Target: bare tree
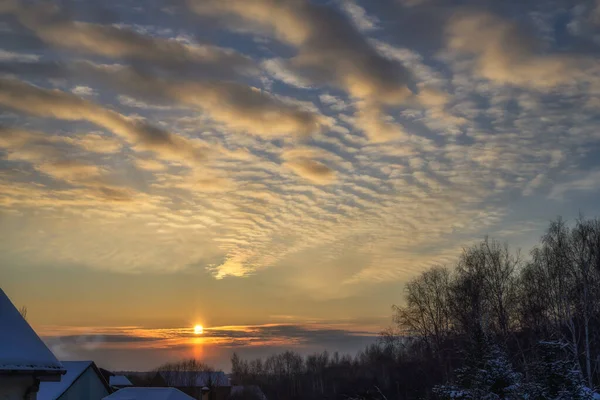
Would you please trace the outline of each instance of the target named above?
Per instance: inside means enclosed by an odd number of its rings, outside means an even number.
[[[26,321],[27,317],[28,310],[26,306],[22,306],[19,310],[19,312]]]
[[[511,325],[516,319],[516,302],[517,294],[516,285],[517,277],[516,272],[521,264],[520,252],[511,253],[507,244],[502,245],[498,242],[487,238],[480,244],[479,249],[483,252],[485,261],[484,266],[483,278],[495,329],[499,333],[506,337],[511,329]]]
[[[502,245],[496,241],[485,238],[482,242],[464,250],[459,260],[456,270],[457,275],[452,287],[452,313],[466,334],[479,327],[485,330],[491,330],[506,337],[511,328],[511,324],[517,319],[517,310],[516,306],[517,292],[516,288],[517,276],[516,272],[521,263],[520,252],[513,254],[506,244]]]
[[[206,386],[209,390],[209,398],[212,398],[213,389],[226,384],[223,380],[224,376],[221,371],[217,371],[213,368],[204,363],[194,359],[190,359],[177,362],[164,364],[155,370],[157,371],[166,382],[167,386],[185,388],[198,398],[202,395],[202,389]]]
[[[576,308],[581,317],[583,328],[583,337],[585,368],[588,385],[591,387],[593,383],[592,360],[590,333],[591,328],[590,324],[599,299],[598,294],[598,287],[600,283],[597,270],[594,266],[597,262],[596,258],[598,253],[597,249],[598,243],[597,239],[599,235],[597,231],[599,225],[597,220],[589,220],[587,221],[580,217],[571,233],[572,259],[573,273],[575,281],[575,292]]]
[[[450,272],[446,267],[438,266],[428,270],[406,284],[405,291],[406,305],[402,307],[394,306],[395,314],[394,318],[401,330],[410,335],[416,335],[423,339],[434,352],[440,351],[443,342],[450,332],[451,326],[449,302],[450,278]]]

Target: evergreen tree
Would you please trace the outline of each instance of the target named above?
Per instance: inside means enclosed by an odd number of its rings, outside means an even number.
[[[530,375],[530,381],[527,385],[528,398],[532,400],[588,400],[592,398],[590,390],[585,386],[581,372],[574,361],[568,357],[569,352],[565,350],[566,343],[555,341],[538,342],[538,347],[540,356],[538,360],[531,365],[529,369]]]
[[[468,351],[464,366],[456,371],[456,378],[454,383],[435,387],[434,392],[441,400],[473,400],[522,399],[521,374],[515,372],[511,364],[500,347],[489,340],[482,330],[478,329],[468,347]]]

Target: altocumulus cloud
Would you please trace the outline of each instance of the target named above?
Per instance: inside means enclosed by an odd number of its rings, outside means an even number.
[[[273,274],[285,289],[318,298],[353,296],[371,284],[405,279],[429,264],[451,260],[464,243],[486,233],[517,230],[513,209],[530,210],[530,199],[537,199],[536,208],[554,216],[560,200],[597,192],[597,173],[579,174],[597,168],[599,72],[597,54],[586,46],[594,42],[594,4],[585,4],[589,17],[569,1],[559,1],[561,7],[543,7],[544,1],[485,8],[480,2],[402,1],[384,9],[366,1],[328,2],[301,0],[191,0],[153,11],[153,18],[144,20],[133,7],[105,5],[115,24],[91,18],[85,1],[66,11],[53,3],[33,6],[21,1],[2,2],[4,48],[0,53],[0,104],[4,110],[0,135],[0,207],[5,223],[0,228],[0,254],[22,264],[66,264],[124,272],[207,271],[217,278]],[[393,24],[399,18],[434,23],[425,46]]]

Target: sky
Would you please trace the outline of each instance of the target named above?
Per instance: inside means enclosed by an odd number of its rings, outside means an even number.
[[[279,350],[357,352],[391,324],[391,304],[402,304],[403,284],[433,264],[452,264],[463,248],[487,235],[527,252],[537,241],[550,220],[560,215],[571,221],[580,213],[595,217],[600,211],[600,1],[540,0],[194,0],[97,2],[90,0],[43,2],[1,0],[0,13],[0,285],[17,305],[28,307],[28,320],[61,359],[92,359],[106,368],[146,370],[176,359],[194,357],[226,370],[233,350],[245,357],[263,357]],[[193,335],[196,323],[205,326],[205,335]]]

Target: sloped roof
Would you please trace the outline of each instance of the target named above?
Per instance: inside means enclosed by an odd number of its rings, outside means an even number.
[[[264,394],[258,385],[236,385],[231,387],[231,395],[233,396],[238,395],[242,395],[246,393],[250,393],[254,395],[255,395],[256,398],[259,398],[263,400],[267,400],[266,396]]]
[[[132,386],[132,383],[126,376],[122,375],[114,375],[109,378],[109,382],[110,386]]]
[[[61,363],[67,372],[62,378],[60,382],[41,382],[37,398],[39,400],[55,400],[68,390],[79,377],[89,368],[93,368],[100,379],[110,393],[110,390],[99,370],[92,361],[62,361]]]
[[[216,386],[229,386],[230,382],[226,374],[221,371],[208,372],[194,371],[160,371],[159,373],[169,386],[182,387],[193,387]]]
[[[64,368],[23,317],[12,303],[6,294],[0,289],[0,328],[0,373],[3,371],[37,371],[54,372],[58,374],[64,373]]]
[[[164,388],[142,387],[128,388],[121,389],[114,393],[102,399],[104,400],[194,400],[194,398],[175,388]]]

